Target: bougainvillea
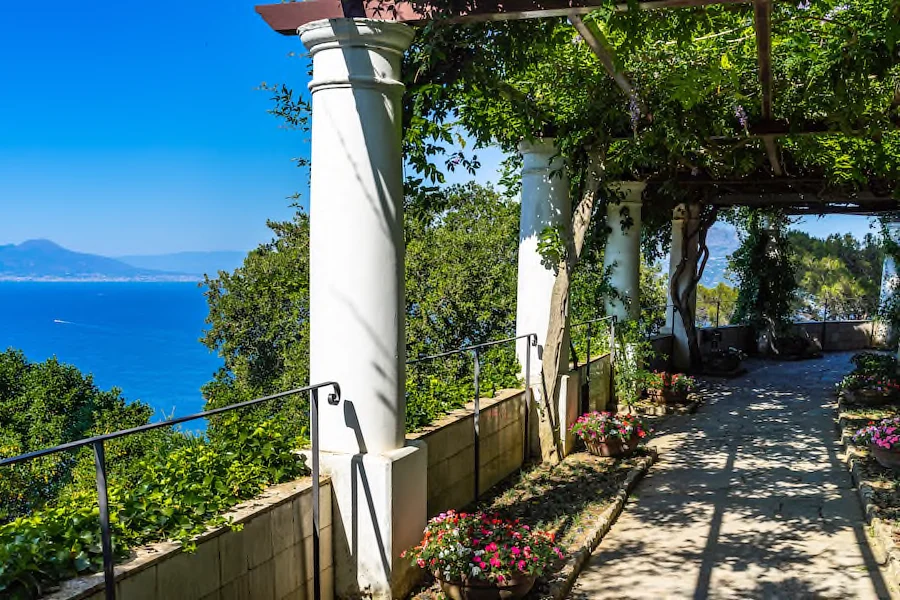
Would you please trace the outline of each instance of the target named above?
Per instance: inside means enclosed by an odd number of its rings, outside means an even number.
[[[474,579],[493,582],[501,585],[508,584],[516,577],[537,577],[542,575],[556,562],[565,556],[555,543],[554,534],[534,529],[518,520],[508,520],[482,513],[470,513],[449,511],[432,518],[427,524],[422,541],[417,546],[402,554],[421,568],[426,569],[445,581],[462,582]]]

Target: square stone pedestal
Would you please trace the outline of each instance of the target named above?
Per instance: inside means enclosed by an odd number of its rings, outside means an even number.
[[[385,599],[404,597],[422,573],[399,554],[414,546],[420,541],[427,519],[427,445],[417,441],[403,448],[380,455],[362,454],[320,453],[321,471],[331,476],[334,499],[333,507],[335,583],[335,595],[339,598],[364,598]]]

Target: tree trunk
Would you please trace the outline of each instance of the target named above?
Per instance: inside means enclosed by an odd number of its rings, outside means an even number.
[[[694,292],[701,279],[709,258],[709,250],[706,240],[709,229],[716,222],[718,207],[713,206],[697,220],[697,227],[692,230],[688,227],[683,228],[682,257],[670,282],[670,295],[675,309],[678,313],[687,337],[691,371],[698,371],[702,369],[702,356],[696,328],[694,311],[691,302]],[[698,239],[699,251],[699,267],[691,276],[687,285],[683,290],[679,290],[681,278],[688,266],[690,249],[689,243],[696,235]]]
[[[539,426],[542,460],[558,463],[563,457],[560,435],[565,424],[557,422],[565,417],[558,412],[562,374],[568,371],[569,323],[569,295],[572,272],[582,253],[585,238],[595,203],[599,181],[600,157],[593,153],[589,158],[582,196],[574,212],[571,226],[566,233],[566,252],[559,262],[552,292],[547,334],[543,351],[542,362],[544,410],[540,420]]]

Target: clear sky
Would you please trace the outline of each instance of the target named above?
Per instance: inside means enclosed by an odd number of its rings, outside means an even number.
[[[159,0],[148,2],[46,0],[4,3],[0,21],[0,244],[45,237],[76,250],[111,255],[160,253],[187,250],[246,250],[270,237],[264,221],[290,217],[289,194],[306,191],[306,175],[289,160],[308,151],[308,142],[302,133],[283,130],[275,118],[267,114],[269,95],[256,89],[262,82],[285,82],[304,90],[308,78],[300,40],[274,34],[253,11],[253,2],[229,0]],[[831,218],[808,225],[813,234],[849,231],[860,236],[868,229],[864,218]],[[499,151],[482,151],[483,168],[477,179],[495,182]]]

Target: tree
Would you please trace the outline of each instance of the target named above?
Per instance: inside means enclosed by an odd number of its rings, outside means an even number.
[[[127,402],[116,388],[104,392],[95,385],[91,376],[82,374],[75,366],[62,364],[55,357],[40,363],[31,363],[21,351],[10,349],[0,353],[0,455],[8,457],[54,446],[92,436],[147,424],[153,412],[149,406],[139,401]],[[78,489],[92,489],[95,484],[92,452],[88,449],[65,453],[30,461],[14,467],[6,468],[0,480],[0,523],[28,513],[54,501],[62,495]],[[169,432],[152,432],[109,442],[105,445],[109,478],[127,482],[133,475],[131,465],[164,449],[174,438]]]
[[[488,188],[471,184],[428,190],[428,198],[407,198],[406,218],[407,356],[414,358],[513,335],[515,328],[516,260],[518,244],[518,204]],[[309,217],[300,211],[292,222],[269,224],[275,238],[250,253],[240,268],[205,280],[209,314],[203,342],[222,356],[226,365],[203,390],[212,408],[308,384],[309,368]],[[431,422],[438,415],[463,404],[472,397],[472,357],[465,355],[409,368],[407,382],[407,427],[411,430]],[[518,372],[513,345],[485,352],[481,389],[515,386]],[[282,406],[255,409],[256,418],[268,417],[276,410],[285,435],[308,435],[308,399],[304,396],[285,401]]]
[[[782,334],[791,322],[791,311],[797,287],[794,259],[787,238],[788,219],[778,210],[747,210],[744,233],[741,245],[729,259],[729,268],[738,282],[738,295],[733,320],[751,325],[759,333]]]

